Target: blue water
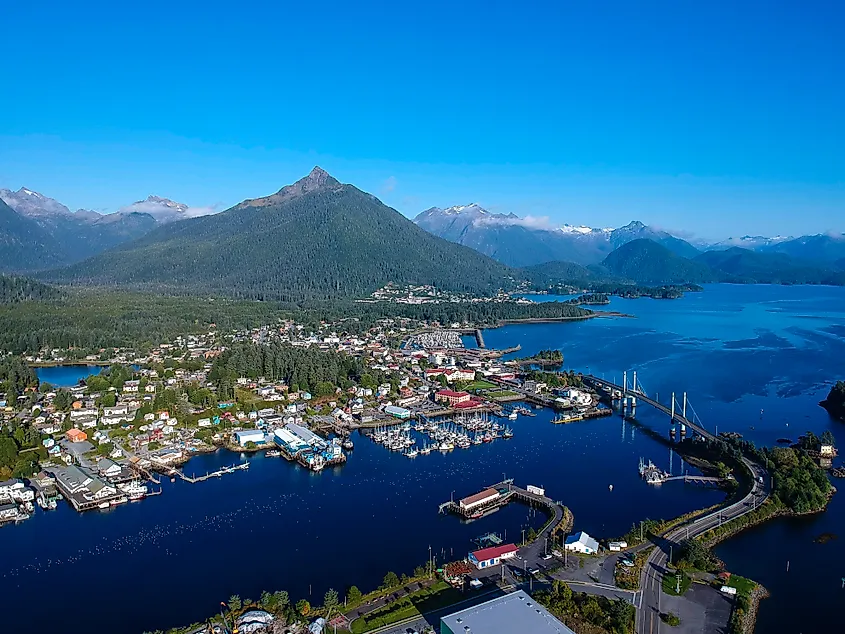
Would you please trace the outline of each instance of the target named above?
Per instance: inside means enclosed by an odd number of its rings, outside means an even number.
[[[254,598],[264,589],[283,589],[319,601],[329,585],[341,591],[353,583],[366,590],[378,585],[386,571],[408,572],[427,559],[429,544],[441,560],[466,554],[472,537],[495,530],[516,539],[524,527],[543,522],[518,504],[469,525],[437,513],[437,503],[474,492],[506,475],[521,484],[538,484],[573,509],[577,528],[601,538],[621,534],[642,517],[669,517],[719,501],[721,493],[676,484],[654,489],[637,479],[636,464],[641,455],[677,473],[684,467],[668,449],[617,417],[563,426],[550,425],[551,411],[540,410],[537,417],[514,422],[514,439],[408,460],[358,436],[347,466],[316,475],[281,460],[254,456],[250,470],[196,485],[165,482],[163,495],[107,511],[78,515],[65,506],[0,532],[3,556],[0,589],[17,607],[6,615],[7,627],[27,628],[40,609],[41,588],[83,587],[99,593],[98,607],[85,613],[85,624],[65,622],[67,631],[139,632],[200,620],[232,594]],[[488,348],[522,344],[521,356],[546,348],[562,348],[566,366],[615,377],[635,368],[649,393],[689,392],[692,405],[709,428],[736,430],[760,443],[829,428],[845,439],[845,426],[832,421],[817,404],[838,372],[844,373],[845,289],[819,287],[713,286],[677,301],[614,300],[610,308],[634,317],[508,327],[484,332]],[[758,632],[822,631],[842,593],[838,583],[845,556],[845,535],[823,546],[811,543],[817,533],[843,526],[845,503],[836,498],[827,514],[810,520],[779,520],[722,545],[717,551],[733,571],[755,577],[774,592],[760,613]],[[240,459],[238,455],[221,452],[191,460],[185,471],[200,473]],[[666,431],[666,420],[642,406],[637,413],[644,424]],[[144,605],[127,616],[126,599],[130,596]],[[785,558],[791,558],[791,573],[785,574]]]
[[[77,385],[79,381],[84,379],[91,375],[99,374],[106,366],[90,365],[59,365],[61,366],[43,367],[36,368],[36,373],[40,381],[49,383],[56,387],[71,387]]]

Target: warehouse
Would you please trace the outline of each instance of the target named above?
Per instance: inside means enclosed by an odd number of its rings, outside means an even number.
[[[531,597],[521,590],[492,599],[486,602],[460,611],[441,618],[440,634],[508,634],[521,633],[542,634],[574,634],[574,632],[558,620],[541,605],[537,604]]]
[[[265,435],[263,431],[257,430],[242,430],[234,433],[235,439],[239,446],[244,447],[250,442],[257,444],[261,444],[265,442]]]
[[[294,455],[303,450],[309,448],[309,445],[299,437],[292,433],[286,428],[277,428],[274,433],[274,441],[279,447],[286,450],[292,455]]]
[[[300,425],[293,423],[288,423],[285,428],[315,450],[321,451],[327,448],[327,442],[321,437],[310,430]]]
[[[395,418],[402,419],[406,419],[410,418],[411,413],[408,409],[392,405],[388,405],[384,411]]]
[[[462,510],[467,511],[472,509],[492,502],[498,499],[500,495],[496,489],[489,488],[480,492],[462,499],[459,501],[459,505]]]

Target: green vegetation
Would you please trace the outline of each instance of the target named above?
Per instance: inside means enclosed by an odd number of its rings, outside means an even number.
[[[534,598],[573,630],[580,631],[591,625],[591,631],[599,631],[611,634],[627,634],[632,631],[635,610],[631,604],[621,599],[615,600],[572,592],[571,588],[563,581],[553,580],[551,590],[535,592]]]
[[[676,571],[678,572],[664,574],[662,582],[662,588],[664,593],[674,596],[682,596],[689,588],[692,582],[691,578],[682,571]]]
[[[737,247],[720,251],[709,251],[696,256],[695,261],[701,263],[722,274],[724,281],[733,281],[745,283],[784,284],[816,284],[845,285],[845,273],[831,268],[825,268],[794,259],[783,253],[763,253]]]
[[[660,617],[668,626],[676,627],[680,625],[681,621],[679,617],[670,611],[669,613],[661,613]]]
[[[61,296],[61,293],[53,287],[25,278],[11,277],[4,275],[0,275],[0,304],[6,304],[37,300],[52,300]]]
[[[371,293],[388,282],[422,284],[460,292],[490,293],[513,284],[511,269],[473,250],[434,237],[394,210],[351,185],[343,185],[317,167],[310,175],[271,197],[248,201],[224,212],[156,228],[146,236],[51,275],[57,280],[85,284],[130,286],[154,290],[223,294],[237,299],[282,300],[334,297],[357,297]]]
[[[428,612],[439,609],[458,602],[467,596],[443,581],[439,581],[431,586],[421,589],[353,621],[351,628],[352,634],[360,634]]]
[[[474,392],[478,390],[482,390],[493,389],[497,388],[497,385],[488,381],[484,380],[475,380],[463,386],[463,389],[470,392]]]
[[[845,381],[838,381],[831,389],[826,399],[819,404],[825,408],[832,417],[838,420],[845,422]]]
[[[280,380],[290,386],[296,385],[299,389],[313,391],[315,396],[334,394],[334,387],[347,388],[363,377],[363,365],[360,359],[331,351],[323,351],[313,347],[304,348],[278,343],[268,345],[240,344],[227,350],[215,359],[208,378],[217,388],[217,397],[222,400],[233,398],[235,381],[240,377],[258,378],[262,376],[270,380]]]
[[[563,363],[563,354],[561,350],[557,349],[543,349],[532,356],[518,359],[516,360],[523,364],[548,365],[558,365]]]
[[[732,574],[725,584],[726,585],[737,589],[736,599],[729,623],[729,632],[732,634],[744,634],[744,619],[750,608],[752,592],[759,586],[754,581],[737,575]]]
[[[572,371],[563,371],[559,373],[536,370],[530,370],[525,373],[525,379],[545,383],[551,389],[567,387],[581,387],[583,384],[581,376],[579,373]]]
[[[649,239],[637,239],[618,248],[606,257],[602,264],[613,274],[640,283],[660,284],[667,283],[702,283],[716,281],[717,277],[709,267],[704,264],[690,260],[674,253],[664,246]]]

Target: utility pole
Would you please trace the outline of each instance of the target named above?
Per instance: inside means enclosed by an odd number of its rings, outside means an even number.
[[[522,546],[526,545],[525,544],[525,530],[523,527],[522,532]]]
[[[431,580],[432,576],[432,552],[431,545],[429,545],[429,577]]]

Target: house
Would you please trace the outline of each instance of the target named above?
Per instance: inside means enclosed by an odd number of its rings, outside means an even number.
[[[105,477],[109,478],[118,476],[122,471],[121,467],[111,460],[106,458],[103,458],[98,461],[97,466],[99,473]]]
[[[564,547],[568,551],[584,554],[593,554],[597,553],[599,547],[598,542],[584,531],[580,531],[567,538]]]
[[[76,428],[72,428],[66,432],[66,436],[70,441],[74,443],[87,441],[88,437],[86,433]]]
[[[571,403],[576,406],[589,406],[592,402],[592,396],[588,393],[578,389],[569,387],[560,391],[560,395],[564,398],[570,400]]]
[[[0,521],[12,520],[18,517],[18,509],[16,504],[12,503],[0,503]]]
[[[469,562],[474,565],[477,569],[483,569],[498,565],[501,561],[510,559],[516,556],[518,549],[514,544],[507,544],[483,549],[469,553],[468,558]]]
[[[33,491],[27,487],[21,479],[15,478],[0,483],[0,498],[7,498],[20,501],[31,501],[35,498]]]
[[[435,400],[438,402],[444,403],[450,406],[454,406],[460,403],[466,402],[470,400],[470,394],[466,392],[457,392],[444,389],[445,390],[440,390],[435,393]]]

